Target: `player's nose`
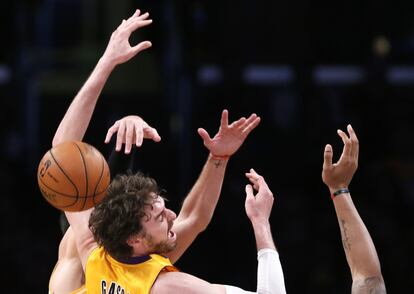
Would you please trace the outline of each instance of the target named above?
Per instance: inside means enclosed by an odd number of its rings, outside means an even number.
[[[167,209],[168,217],[169,220],[175,220],[177,216],[176,216],[175,212],[171,211],[173,210]]]

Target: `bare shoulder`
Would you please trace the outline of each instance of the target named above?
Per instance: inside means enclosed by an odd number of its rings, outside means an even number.
[[[383,281],[382,277],[375,276],[373,277],[368,277],[360,279],[354,281],[352,287],[352,294],[386,294],[386,290],[384,281]]]
[[[225,294],[225,290],[223,286],[219,285],[214,285],[208,282],[198,278],[192,275],[181,272],[162,272],[158,277],[153,286],[151,290],[151,294],[162,294],[167,293],[172,294],[176,293],[183,294],[191,294],[195,293],[206,294]]]

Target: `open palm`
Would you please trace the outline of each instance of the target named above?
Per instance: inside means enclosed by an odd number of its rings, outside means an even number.
[[[228,157],[234,154],[238,150],[245,140],[250,132],[260,123],[260,117],[253,113],[247,119],[243,117],[229,125],[228,118],[228,110],[223,110],[221,118],[221,122],[219,131],[212,139],[206,130],[202,128],[197,129],[199,134],[203,140],[204,144],[213,156]]]

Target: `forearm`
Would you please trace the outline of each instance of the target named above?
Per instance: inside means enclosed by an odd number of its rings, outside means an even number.
[[[375,247],[368,231],[357,211],[352,201],[352,199],[349,193],[335,197],[334,204],[341,232],[343,246],[353,279],[357,279],[367,277],[381,277],[381,271],[379,259]]]
[[[200,229],[205,229],[211,220],[221,192],[223,182],[228,159],[213,159],[210,154],[203,168],[199,177],[184,201],[180,213],[180,217],[185,218],[192,217],[196,218],[196,224],[202,228]]]
[[[101,58],[85,83],[72,102],[58,128],[55,134],[52,145],[54,146],[65,141],[72,140],[82,140],[90,121],[96,104],[100,94],[108,78],[115,66],[103,58]]]
[[[276,247],[273,240],[270,225],[268,221],[252,221],[252,224],[254,232],[257,248],[258,251],[264,249],[272,249],[276,250]]]
[[[199,233],[206,229],[211,219],[219,197],[224,176],[225,169],[227,164],[227,159],[223,160],[218,160],[214,159],[209,156],[198,179],[184,201],[179,214],[173,226],[173,229],[177,235],[177,245],[175,249],[167,254],[169,258],[173,263],[179,259],[180,257],[195,239]]]

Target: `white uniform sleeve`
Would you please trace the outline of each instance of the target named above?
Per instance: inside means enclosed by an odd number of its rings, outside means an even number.
[[[286,292],[282,267],[279,259],[279,255],[277,251],[273,249],[261,249],[258,253],[258,272],[257,293],[260,294],[264,293],[281,294],[286,294]]]
[[[256,294],[286,294],[283,271],[281,265],[277,251],[273,249],[261,249],[258,253],[257,291]],[[243,294],[254,293],[232,286],[225,285],[226,294]]]

